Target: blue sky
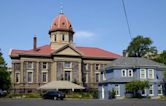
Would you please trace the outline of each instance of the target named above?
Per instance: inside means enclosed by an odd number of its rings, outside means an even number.
[[[9,49],[31,49],[33,45],[33,37],[36,32],[38,39],[38,46],[49,44],[50,40],[48,35],[48,31],[51,24],[54,18],[59,14],[60,10],[60,3],[62,2],[64,7],[63,11],[70,21],[74,29],[75,33],[74,38],[74,42],[79,46],[97,47],[105,49],[116,53],[121,54],[123,49],[127,48],[128,45],[131,40],[129,36],[124,13],[121,0],[1,0],[0,3],[0,47],[3,53],[4,57],[9,66],[11,61],[8,55]],[[129,22],[131,29],[132,37],[135,37],[137,35],[143,35],[149,37],[154,41],[153,45],[157,47],[159,51],[166,50],[165,42],[166,40],[166,0],[124,0],[128,16]]]

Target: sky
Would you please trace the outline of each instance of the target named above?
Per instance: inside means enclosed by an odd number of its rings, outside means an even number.
[[[127,48],[127,47],[131,41],[131,38],[128,31],[124,12],[122,2],[122,0],[0,0],[0,48],[7,63],[10,67],[11,61],[9,54],[10,49],[18,49],[25,50],[32,49],[33,45],[33,38],[36,33],[37,39],[37,43],[38,47],[50,43],[50,39],[48,33],[50,27],[55,17],[59,15],[60,11],[60,4],[63,3],[63,10],[64,14],[70,21],[72,25],[75,32],[74,37],[74,43],[78,46],[92,47],[96,47],[104,49],[121,55],[123,50]],[[159,52],[166,50],[166,43],[165,45],[166,37],[166,0],[124,0],[125,5],[130,26],[132,39],[138,35],[142,35],[146,37],[150,37],[153,42],[153,46],[156,46]]]

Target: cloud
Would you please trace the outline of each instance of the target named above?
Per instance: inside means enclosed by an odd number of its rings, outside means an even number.
[[[95,34],[93,32],[85,31],[77,31],[75,35],[77,38],[90,38],[94,36]]]

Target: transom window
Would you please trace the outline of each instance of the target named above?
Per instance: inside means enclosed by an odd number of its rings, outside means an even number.
[[[99,70],[99,64],[96,64],[95,67],[96,70]]]
[[[65,62],[64,64],[64,68],[72,68],[72,63],[70,62]]]
[[[127,70],[126,69],[122,69],[121,71],[121,75],[122,77],[126,77],[127,75]]]
[[[150,79],[154,79],[154,69],[148,69],[148,78]]]
[[[28,62],[27,68],[29,69],[33,69],[33,62]]]
[[[43,69],[47,69],[47,64],[48,66],[47,62],[43,62],[42,67]]]
[[[158,85],[158,95],[162,95],[162,85]]]
[[[128,69],[128,77],[133,77],[133,70],[132,69]]]
[[[146,69],[140,69],[140,78],[145,79],[146,77]]]
[[[84,64],[85,71],[86,70],[88,70],[88,64]]]

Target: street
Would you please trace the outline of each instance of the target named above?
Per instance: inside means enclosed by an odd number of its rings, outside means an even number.
[[[119,100],[66,100],[62,101],[60,100],[56,101],[52,100],[34,99],[0,99],[0,106],[166,106],[166,101],[164,100],[159,100],[143,99],[135,99]]]

